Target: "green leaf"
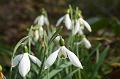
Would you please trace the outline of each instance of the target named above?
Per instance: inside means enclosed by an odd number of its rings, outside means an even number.
[[[10,56],[12,53],[12,45],[11,47],[7,45],[3,44],[5,43],[0,42],[0,54],[6,54]]]
[[[72,77],[74,73],[75,74],[78,70],[79,72],[80,68],[75,69],[73,72],[72,72],[68,74],[65,78],[66,79],[68,79]],[[79,75],[80,75],[80,74],[79,73]]]
[[[102,53],[101,54],[98,61],[95,65],[94,71],[93,72],[91,76],[91,79],[94,79],[98,73],[98,71],[105,58],[107,55],[109,48],[110,47],[106,47]]]
[[[68,62],[68,63],[60,65],[61,66],[57,69],[52,70],[49,74],[49,79],[53,77],[54,76],[65,68],[73,64],[70,63],[72,62]],[[48,79],[48,75],[47,75],[42,79]]]

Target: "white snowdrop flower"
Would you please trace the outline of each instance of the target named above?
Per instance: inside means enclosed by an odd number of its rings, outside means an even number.
[[[79,20],[76,20],[75,23],[75,25],[72,30],[72,34],[75,35],[78,33],[78,34],[83,35],[83,32],[81,27],[80,24]]]
[[[79,67],[82,69],[84,68],[82,67],[81,63],[76,55],[65,47],[66,46],[60,46],[60,48],[51,54],[50,55],[45,62],[45,69],[49,68],[55,61],[57,58],[58,57],[63,58],[67,58],[68,57],[71,62],[74,66]]]
[[[91,43],[89,42],[90,41],[85,38],[83,38],[82,41],[86,48],[89,48],[87,49],[91,48]]]
[[[34,23],[39,25],[42,26],[46,24],[48,27],[49,23],[48,18],[46,16],[42,15],[38,16],[35,20]]]
[[[12,67],[14,67],[19,64],[18,68],[19,70],[20,75],[23,77],[25,77],[30,70],[30,58],[31,60],[32,61],[40,67],[41,63],[41,61],[37,58],[34,56],[27,53],[25,53],[23,54],[17,55],[12,61]]]
[[[87,48],[89,48],[87,49],[91,48],[91,44],[88,39],[87,40],[84,36],[81,41],[74,44],[78,45],[82,44],[83,45]]]
[[[66,14],[58,20],[56,26],[59,26],[62,21],[64,22],[67,29],[70,30],[72,28],[72,24],[69,14]]]
[[[92,30],[90,26],[83,18],[79,18],[80,23],[81,23],[86,27],[89,32],[93,31]]]

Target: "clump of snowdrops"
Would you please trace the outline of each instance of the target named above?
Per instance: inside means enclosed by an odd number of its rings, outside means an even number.
[[[92,68],[94,68],[91,63],[90,58],[92,54],[90,53],[89,54],[90,47],[91,49],[91,44],[89,40],[87,38],[84,31],[87,29],[89,33],[90,32],[93,31],[87,21],[85,21],[82,15],[80,10],[78,8],[74,8],[74,9],[70,6],[66,11],[66,12],[63,16],[59,18],[55,26],[52,26],[49,21],[47,14],[47,13],[43,8],[40,15],[40,16],[37,17],[34,22],[29,29],[28,34],[19,41],[16,45],[14,49],[11,61],[11,68],[9,78],[12,79],[34,79],[32,78],[39,79],[69,79],[67,78],[74,79],[88,79],[88,78],[92,79],[95,77],[96,79],[96,72],[95,75],[92,75],[90,70],[89,67]],[[101,46],[99,44],[92,53]],[[63,30],[66,29],[66,31]]]

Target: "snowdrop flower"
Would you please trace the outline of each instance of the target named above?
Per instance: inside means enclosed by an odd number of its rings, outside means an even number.
[[[69,50],[64,46],[61,46],[61,47],[50,55],[47,59],[45,63],[45,69],[46,69],[52,65],[54,63],[58,56],[60,57],[67,58],[68,57],[71,62],[74,66],[79,67],[82,69],[83,69],[83,68],[78,58],[74,53]]]
[[[45,62],[45,69],[49,68],[55,61],[57,58],[58,57],[63,58],[67,58],[68,57],[71,62],[74,66],[79,67],[82,69],[84,68],[82,67],[81,63],[76,55],[65,47],[64,44],[64,39],[60,39],[60,47],[57,49],[59,50],[57,50],[51,54],[50,55]]]
[[[91,48],[91,42],[90,44],[89,40],[87,40],[84,36],[81,41],[76,43],[78,45],[82,44],[83,45],[87,48],[89,48],[87,49]]]
[[[64,22],[67,29],[70,30],[72,26],[72,24],[69,14],[66,14],[58,20],[56,26],[59,26],[62,21]]]
[[[72,30],[72,34],[75,35],[78,33],[78,34],[83,35],[83,32],[81,27],[80,24],[79,20],[76,20],[75,23],[75,25]]]
[[[12,67],[14,67],[19,64],[18,68],[19,70],[20,75],[23,77],[27,76],[26,75],[30,70],[30,58],[31,60],[32,61],[39,66],[41,65],[41,61],[37,58],[35,56],[28,54],[30,53],[25,53],[23,54],[17,55],[12,61]]]
[[[72,34],[75,35],[78,33],[78,34],[83,35],[83,30],[85,26],[88,30],[90,33],[92,31],[90,26],[84,19],[80,18],[76,20],[75,21],[75,25],[72,30]],[[83,28],[83,26],[84,26],[84,27]]]
[[[38,16],[35,20],[34,23],[39,25],[42,26],[46,24],[48,27],[49,23],[48,18],[46,16],[42,15]]]
[[[79,22],[85,26],[90,33],[92,30],[90,26],[83,18],[79,18]]]
[[[83,38],[82,41],[86,48],[89,48],[87,49],[91,48],[91,43],[89,42],[90,41],[85,38]]]

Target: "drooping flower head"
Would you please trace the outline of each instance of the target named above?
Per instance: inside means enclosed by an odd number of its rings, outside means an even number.
[[[83,35],[84,34],[83,31],[82,26],[81,28],[79,20],[75,20],[75,24],[73,29],[72,30],[72,34],[75,35],[78,33],[79,35]]]
[[[69,13],[69,9],[66,14],[60,18],[58,20],[56,24],[56,26],[58,26],[62,23],[60,22],[64,22],[65,25],[68,30],[71,30],[72,28],[72,23]]]
[[[85,46],[87,49],[91,48],[91,44],[89,40],[83,35],[80,37],[82,37],[81,41],[74,44],[81,45]]]
[[[49,21],[45,10],[43,8],[42,10],[42,14],[35,19],[34,23],[40,26],[48,25],[47,26],[49,25]]]
[[[72,29],[72,34],[75,35],[78,33],[78,34],[83,35],[84,33],[83,34],[84,26],[90,33],[92,30],[90,26],[87,21],[84,20],[81,15],[81,12],[76,13],[77,15],[76,16],[78,17],[74,19],[75,23],[73,28]]]
[[[87,21],[86,21],[81,17],[78,19],[81,25],[82,24],[85,28],[86,26],[86,28],[90,33],[92,30],[90,26]]]
[[[60,40],[60,46],[56,51],[51,54],[50,55],[45,62],[45,69],[49,68],[52,64],[56,61],[57,57],[62,58],[69,58],[70,62],[75,66],[80,68],[83,69],[83,68],[78,58],[74,53],[67,49],[64,45],[65,45],[64,40],[62,37]]]
[[[85,47],[89,49],[90,47],[91,49],[91,44],[87,38],[83,38],[81,42],[85,45]]]
[[[18,67],[20,75],[23,77],[25,77],[28,73],[30,70],[30,65],[31,67],[30,63],[30,60],[39,66],[41,65],[41,61],[37,58],[35,56],[31,55],[27,52],[24,53],[16,56],[15,57],[12,61],[12,67],[14,67],[18,65],[20,65]]]

